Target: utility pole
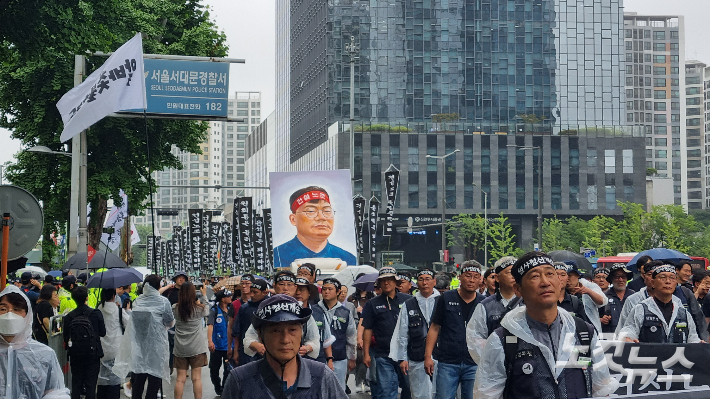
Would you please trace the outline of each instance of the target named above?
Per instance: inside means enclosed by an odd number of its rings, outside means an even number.
[[[70,211],[67,258],[69,258],[78,252],[87,252],[87,206],[86,202],[87,194],[87,174],[86,170],[87,166],[87,158],[86,129],[72,138],[72,153]],[[79,86],[83,81],[85,74],[85,57],[82,55],[75,55],[74,87]]]
[[[442,226],[441,235],[442,255],[446,249],[446,238],[445,234],[446,214],[445,182],[445,159],[450,156],[460,151],[458,148],[453,151],[445,155],[441,156],[426,155],[426,158],[432,158],[440,160],[442,166],[440,179],[442,183],[441,196],[441,224]]]
[[[538,215],[537,219],[538,231],[538,242],[539,250],[542,251],[543,249],[543,232],[542,228],[543,224],[543,206],[544,202],[543,193],[544,193],[543,188],[542,171],[543,173],[542,154],[542,146],[525,146],[509,145],[506,147],[512,147],[524,150],[538,150],[538,177],[537,181],[538,185]],[[532,154],[534,160],[534,151]]]
[[[351,39],[350,43],[346,45],[345,49],[350,58],[350,161],[351,183],[354,192],[354,182],[355,178],[354,165],[354,120],[355,122],[354,115],[355,90],[354,86],[355,82],[354,75],[355,61],[358,60],[359,47],[355,42],[355,36],[351,35]]]
[[[471,183],[476,187],[484,194],[484,265],[487,269],[488,265],[488,246],[487,248],[488,240],[488,231],[487,227],[488,223],[487,213],[488,207],[488,193],[475,183]]]

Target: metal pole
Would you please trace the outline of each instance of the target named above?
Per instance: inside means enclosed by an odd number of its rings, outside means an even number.
[[[8,254],[9,250],[9,241],[10,221],[11,213],[3,213],[2,230],[2,252],[1,256],[0,277],[0,289],[4,289],[6,285],[7,281]]]
[[[441,164],[442,166],[441,171],[441,175],[440,179],[442,183],[441,198],[441,215],[442,229],[441,233],[442,247],[442,257],[446,249],[445,223],[446,213],[445,183],[445,156],[441,158]],[[444,259],[442,258],[442,263],[443,263]]]
[[[354,113],[354,103],[355,99],[354,92],[355,88],[354,87],[355,82],[354,75],[355,62],[357,57],[358,47],[355,43],[355,37],[351,35],[351,40],[350,44],[346,45],[346,50],[350,57],[350,135],[349,139],[350,143],[350,162],[351,182],[354,192],[354,182],[355,178],[354,169],[355,164],[354,159],[354,120],[355,122]]]
[[[543,233],[542,229],[543,221],[543,203],[544,205],[542,182],[542,173],[543,169],[542,164],[542,145],[538,149],[538,196],[539,200],[538,209],[538,240],[539,250],[543,252]]]
[[[79,218],[80,174],[80,166],[82,162],[81,151],[81,146],[82,134],[72,137],[72,144],[71,185],[70,206],[69,227],[67,245],[67,259],[77,253],[78,245]],[[75,55],[74,87],[82,83],[85,72],[85,60],[83,55]]]
[[[488,234],[487,227],[488,223],[487,212],[488,207],[487,200],[488,193],[481,189],[484,194],[484,220],[485,218],[484,225],[484,265],[487,269],[488,265]]]

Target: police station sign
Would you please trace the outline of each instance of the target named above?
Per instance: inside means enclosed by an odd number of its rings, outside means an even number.
[[[157,59],[144,58],[145,82],[148,114],[163,114],[193,116],[228,117],[229,64],[220,62],[192,61]]]

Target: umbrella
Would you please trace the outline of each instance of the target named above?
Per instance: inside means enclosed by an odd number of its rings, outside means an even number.
[[[637,272],[636,263],[639,258],[646,255],[651,257],[653,260],[657,260],[667,262],[676,263],[681,260],[691,260],[690,257],[676,250],[665,248],[654,248],[647,250],[643,251],[634,256],[631,261],[627,264],[627,268],[633,272]]]
[[[13,273],[21,268],[25,267],[27,264],[28,258],[24,257],[20,257],[20,258],[13,260],[9,260],[8,263],[7,268],[7,272],[8,274]]]
[[[357,279],[355,281],[353,285],[362,291],[374,291],[374,285],[378,277],[379,273],[370,273],[364,275]]]
[[[415,268],[407,265],[401,264],[396,263],[389,266],[394,268],[399,272],[410,272],[417,271],[419,270]]]
[[[353,284],[357,276],[361,273],[367,274],[368,273],[378,273],[377,269],[374,268],[368,265],[360,265],[356,266],[347,266],[346,268],[331,277],[336,279],[344,286],[348,287],[348,292],[352,293],[354,291]]]
[[[60,270],[53,270],[49,272],[48,271],[48,275],[53,276],[51,277],[57,278],[62,276],[62,271]]]
[[[88,266],[88,269],[96,270],[102,268],[112,269],[113,268],[126,268],[127,266],[125,262],[121,258],[114,254],[109,252],[96,252]],[[87,252],[82,252],[74,255],[63,265],[62,270],[76,269],[75,270],[87,269]]]
[[[587,258],[579,254],[570,251],[564,250],[558,250],[546,253],[555,261],[560,262],[568,261],[570,260],[576,262],[579,270],[583,273],[591,273],[593,269],[592,265]]]
[[[236,287],[240,284],[241,278],[240,276],[232,276],[220,281],[216,284],[213,287],[214,290],[218,290],[223,287],[227,288],[233,291],[234,291]]]
[[[143,275],[138,271],[131,268],[115,268],[103,272],[97,273],[90,277],[87,283],[87,288],[102,288],[107,289],[120,287],[143,281]]]
[[[26,266],[26,267],[19,269],[14,273],[19,276],[25,272],[30,272],[33,276],[38,274],[40,278],[44,278],[47,274],[47,272],[41,268],[36,266]]]

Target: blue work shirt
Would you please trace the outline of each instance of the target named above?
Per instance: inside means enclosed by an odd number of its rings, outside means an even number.
[[[306,258],[338,258],[344,261],[349,265],[355,265],[357,261],[354,255],[328,242],[323,250],[319,252],[315,252],[309,249],[301,243],[297,236],[293,239],[274,248],[274,262],[276,268],[288,268],[294,260]]]

